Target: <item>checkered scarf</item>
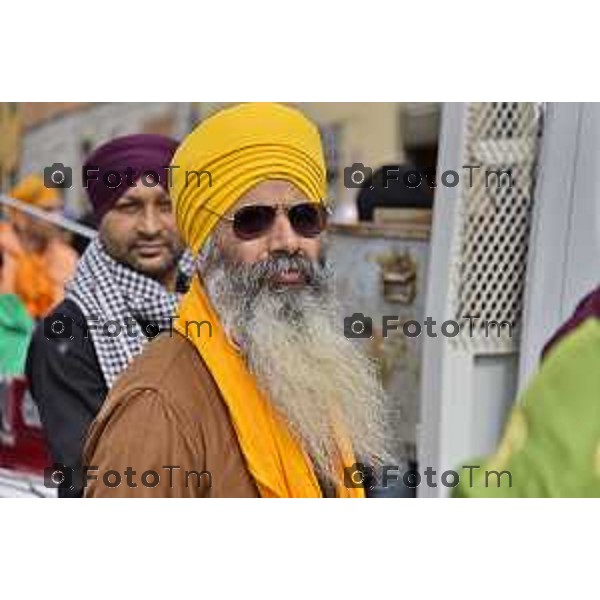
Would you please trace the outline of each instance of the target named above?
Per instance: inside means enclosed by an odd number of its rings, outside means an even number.
[[[80,260],[73,280],[67,285],[65,298],[74,301],[83,312],[107,386],[111,388],[118,376],[142,350],[149,337],[157,333],[156,328],[161,330],[169,328],[180,295],[168,291],[158,282],[135,271],[110,257],[96,238],[91,242]],[[193,257],[186,250],[179,264],[179,271],[189,279],[193,272]]]

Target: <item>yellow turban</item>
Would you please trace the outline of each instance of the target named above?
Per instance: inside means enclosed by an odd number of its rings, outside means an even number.
[[[26,177],[9,192],[9,196],[26,203],[39,207],[44,207],[56,200],[59,196],[55,189],[46,187],[42,178],[37,175],[33,174]]]
[[[326,171],[321,140],[317,127],[296,109],[276,103],[247,103],[223,110],[204,121],[184,139],[173,157],[172,181],[171,194],[179,229],[186,245],[195,253],[199,251],[219,220],[246,192],[265,180],[281,179],[291,182],[311,201],[324,201],[326,194]],[[197,177],[193,171],[211,173]]]

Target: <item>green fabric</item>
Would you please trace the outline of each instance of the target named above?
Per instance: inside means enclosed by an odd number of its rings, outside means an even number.
[[[565,337],[550,353],[512,411],[500,445],[495,455],[486,460],[475,460],[468,464],[482,466],[477,470],[461,469],[459,485],[454,490],[454,497],[600,497],[600,321],[591,317]],[[488,475],[486,487],[486,471],[508,471],[512,476],[512,487],[508,475]]]
[[[27,312],[22,302],[17,296],[10,294],[1,294],[0,299],[0,376],[14,376],[23,374],[26,354],[33,327],[33,321]]]

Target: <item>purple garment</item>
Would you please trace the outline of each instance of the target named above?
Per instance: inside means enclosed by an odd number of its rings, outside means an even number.
[[[82,171],[82,184],[86,189],[94,211],[96,222],[100,223],[105,214],[111,209],[116,201],[131,187],[130,183],[135,183],[145,174],[152,173],[167,191],[169,187],[169,172],[164,168],[169,166],[178,144],[175,140],[161,135],[149,134],[134,134],[113,139],[99,147],[88,157]],[[145,180],[152,187],[151,175]]]
[[[562,325],[545,346],[542,352],[542,360],[545,358],[550,350],[569,333],[582,323],[589,318],[600,318],[600,286],[584,298],[578,305],[574,313],[566,323]]]

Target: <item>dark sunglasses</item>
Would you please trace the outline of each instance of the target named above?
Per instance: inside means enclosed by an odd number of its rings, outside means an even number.
[[[234,233],[240,240],[251,240],[256,239],[264,235],[270,230],[274,223],[279,209],[284,211],[292,227],[297,234],[309,238],[316,237],[321,234],[327,225],[328,209],[320,203],[306,202],[293,205],[248,205],[237,210],[232,217],[221,217],[232,223]]]

